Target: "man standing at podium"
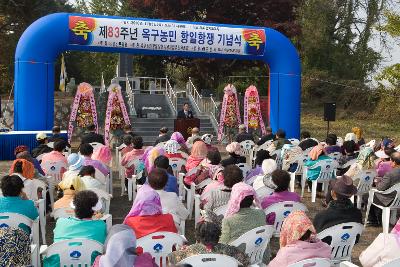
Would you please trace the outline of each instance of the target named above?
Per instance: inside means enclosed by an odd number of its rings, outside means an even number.
[[[177,118],[180,119],[189,119],[194,118],[193,115],[192,111],[191,111],[188,103],[184,103],[183,108],[183,109],[178,112]]]

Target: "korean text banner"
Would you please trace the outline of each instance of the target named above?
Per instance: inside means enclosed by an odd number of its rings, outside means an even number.
[[[152,50],[171,51],[181,51],[203,53],[230,54],[243,55],[263,56],[265,51],[266,37],[264,29],[247,28],[234,28],[219,26],[156,21],[113,19],[115,18],[97,18],[91,17],[69,16],[69,44],[76,45],[128,48]]]

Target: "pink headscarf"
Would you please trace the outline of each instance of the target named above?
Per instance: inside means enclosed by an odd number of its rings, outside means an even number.
[[[318,144],[317,146],[313,147],[309,153],[309,158],[310,156],[311,160],[317,160],[319,156],[323,153],[324,149],[322,145],[323,144]]]
[[[165,154],[165,150],[163,148],[159,147],[155,147],[150,150],[149,150],[146,158],[145,159],[145,166],[148,174],[149,173],[150,173],[154,167],[154,162],[157,157]]]
[[[226,151],[229,153],[233,153],[237,155],[241,155],[242,154],[242,150],[241,145],[237,142],[233,142],[228,145],[227,144]]]
[[[171,136],[170,140],[172,140],[176,141],[180,144],[185,144],[185,140],[183,136],[180,132],[174,132]]]
[[[203,141],[197,141],[193,144],[190,157],[199,158],[203,159],[207,156],[208,150],[207,146],[206,145]]]
[[[124,218],[124,224],[129,217],[144,216],[150,216],[155,215],[162,214],[162,208],[159,194],[150,187],[149,185],[145,184],[139,189],[135,200],[133,204],[131,209],[126,217]]]
[[[105,164],[105,165],[109,166],[112,159],[112,153],[109,147],[107,146],[102,145],[93,152],[92,159],[98,160]]]
[[[225,214],[225,218],[232,216],[237,213],[240,209],[240,204],[243,199],[248,196],[254,196],[255,200],[258,205],[258,200],[256,197],[256,193],[252,186],[245,184],[247,183],[240,182],[236,184],[232,187],[232,189],[230,199],[228,203],[228,208]]]
[[[391,233],[395,235],[395,238],[399,246],[400,246],[400,219],[399,219],[394,227],[391,232]]]

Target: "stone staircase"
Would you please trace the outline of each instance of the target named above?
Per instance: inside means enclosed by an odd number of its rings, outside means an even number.
[[[143,137],[144,143],[146,145],[153,145],[153,144],[159,133],[159,129],[164,126],[168,128],[170,133],[172,133],[174,128],[174,122],[175,116],[171,113],[169,114],[162,117],[164,118],[143,118],[131,117],[131,122],[135,133]],[[202,115],[194,105],[190,102],[188,98],[182,98],[177,99],[178,110],[182,109],[183,104],[186,102],[190,103],[194,116],[200,119],[200,130],[201,134],[207,133],[211,133],[216,137],[216,132],[211,122],[210,118],[206,115]]]

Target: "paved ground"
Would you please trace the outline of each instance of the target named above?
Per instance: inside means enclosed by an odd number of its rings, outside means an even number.
[[[114,190],[113,194],[114,196],[111,202],[111,206],[110,210],[113,217],[113,224],[122,223],[123,219],[130,209],[132,203],[128,201],[127,195],[121,196],[121,192],[119,179],[114,178]],[[361,237],[359,244],[356,245],[353,250],[353,261],[355,264],[359,264],[358,258],[360,254],[374,239],[382,230],[382,228],[371,228],[366,228]],[[318,211],[323,210],[321,204],[321,199],[317,199],[316,203],[311,203],[311,198],[310,193],[306,192],[302,202],[309,208],[309,215],[312,219]],[[47,232],[46,239],[48,244],[51,244],[53,236],[52,230],[53,231],[55,224],[54,220],[48,216],[47,221]],[[190,242],[194,242],[194,220],[186,221],[186,237]],[[7,173],[11,162],[0,161],[0,174]],[[273,239],[271,244],[272,248],[272,255],[275,255],[279,247],[279,242],[277,239]],[[296,191],[300,194],[298,186],[296,187]],[[116,172],[114,172],[114,177],[118,177]],[[226,153],[223,153],[223,157],[226,157]],[[224,151],[222,147],[219,150]]]

